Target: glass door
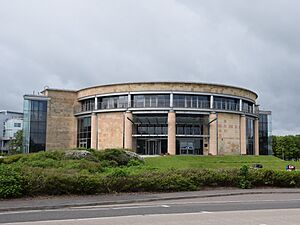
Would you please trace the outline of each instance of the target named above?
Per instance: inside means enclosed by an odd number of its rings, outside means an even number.
[[[160,155],[161,153],[161,141],[159,140],[147,140],[146,143],[146,155]]]

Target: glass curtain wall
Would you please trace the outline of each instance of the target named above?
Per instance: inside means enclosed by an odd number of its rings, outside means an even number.
[[[189,115],[176,115],[176,155],[184,155],[188,154],[193,155],[203,155],[203,136],[208,134],[208,116],[202,115],[193,115],[189,114]]]
[[[259,139],[260,155],[272,155],[272,137],[271,118],[271,114],[259,114]]]
[[[254,119],[252,118],[247,117],[246,120],[246,154],[249,155],[254,155]]]
[[[126,95],[122,96],[120,96],[104,97],[98,98],[98,109],[110,109],[123,108],[127,108],[128,106],[128,96]]]
[[[86,148],[88,149],[91,148],[91,117],[84,117],[82,118],[78,118],[78,122],[77,137],[77,147]]]
[[[204,108],[206,109],[210,107],[210,96],[190,95],[174,94],[173,97],[173,107],[184,108]]]
[[[214,100],[214,108],[217,109],[224,110],[235,111],[239,111],[239,99],[230,98],[224,97],[216,97],[215,95]]]
[[[248,113],[254,113],[253,103],[246,101],[243,100],[242,105],[242,111]]]
[[[42,151],[46,150],[46,136],[47,114],[47,100],[34,100],[24,99],[24,130],[23,139],[24,153],[28,153]]]
[[[134,125],[133,135],[136,139],[137,147],[137,153],[144,155],[158,155],[167,153],[167,132],[168,134],[167,115],[165,114],[141,114],[139,115],[134,115],[133,119]]]
[[[81,112],[92,111],[93,111],[95,107],[94,108],[95,102],[94,97],[93,99],[89,99],[81,101]]]
[[[133,95],[132,106],[132,107],[139,108],[157,108],[170,107],[170,95],[166,94],[159,94],[157,95]]]

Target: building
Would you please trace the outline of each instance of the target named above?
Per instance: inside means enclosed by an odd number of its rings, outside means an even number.
[[[23,143],[23,152],[28,153],[37,152],[42,150],[46,150],[46,131],[47,111],[48,101],[54,104],[54,98],[51,102],[46,96],[26,95],[24,98],[24,108]],[[51,132],[57,132],[57,128],[56,130],[49,130],[49,136]],[[49,112],[48,116],[51,116],[51,108],[49,108]],[[52,120],[56,118],[51,118]]]
[[[273,154],[272,147],[272,115],[271,111],[261,111],[260,109],[259,114],[259,142],[260,150],[259,154],[262,155],[271,155]]]
[[[166,154],[177,155],[185,155],[189,154],[196,155],[259,155],[259,117],[256,102],[258,95],[252,91],[242,88],[217,84],[170,82],[142,82],[140,83],[130,83],[103,85],[73,91],[47,88],[41,93],[44,95],[24,95],[24,140],[25,152],[33,152],[42,150],[72,148],[79,147],[99,149],[112,148],[124,148],[131,149],[139,154],[150,155]]]
[[[0,151],[1,153],[6,152],[8,152],[9,149],[7,144],[10,140],[14,139],[17,132],[17,131],[22,130],[23,122],[23,113],[11,111],[4,110],[0,110]]]

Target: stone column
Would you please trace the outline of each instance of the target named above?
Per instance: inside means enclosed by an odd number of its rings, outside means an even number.
[[[98,118],[96,113],[92,113],[91,120],[91,148],[96,149],[97,149],[97,138],[98,128],[97,124],[98,124],[97,122]]]
[[[210,137],[209,144],[209,154],[212,155],[217,155],[217,120],[217,116],[215,112],[212,112],[209,116],[209,122],[211,122],[210,124],[209,127],[209,133]],[[210,121],[214,121],[212,122]]]
[[[254,149],[255,155],[259,155],[259,121],[257,117],[254,122]]]
[[[176,115],[174,111],[170,111],[168,114],[168,153],[171,155],[176,155]]]
[[[133,127],[132,121],[133,117],[132,112],[128,111],[126,112],[125,113],[125,125],[124,144],[124,148],[127,149],[131,149],[132,151],[133,147],[132,135]]]
[[[240,151],[241,155],[245,155],[247,154],[246,147],[246,117],[245,115],[241,115],[240,124],[240,137],[241,149]]]

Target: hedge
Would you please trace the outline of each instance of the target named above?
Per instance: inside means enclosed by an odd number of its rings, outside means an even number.
[[[250,169],[246,166],[239,169],[223,169],[219,170],[199,169],[192,169],[160,171],[151,171],[143,170],[137,173],[130,173],[124,168],[113,168],[112,172],[108,173],[91,173],[87,170],[77,171],[68,170],[68,173],[62,169],[49,169],[37,168],[33,171],[29,168],[21,168],[15,169],[1,165],[0,168],[0,198],[8,198],[24,196],[52,195],[73,194],[94,194],[105,193],[128,192],[159,192],[182,191],[189,191],[200,190],[205,187],[235,187],[246,188],[267,186],[272,187],[300,187],[300,171],[277,171],[261,169],[258,170]]]

